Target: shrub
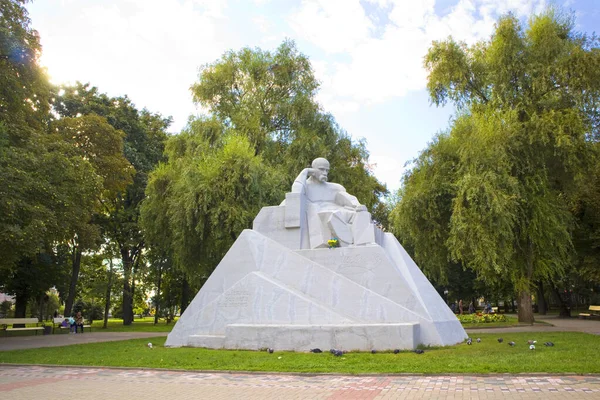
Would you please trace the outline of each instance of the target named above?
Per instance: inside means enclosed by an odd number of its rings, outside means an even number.
[[[461,323],[465,324],[472,323],[480,323],[503,322],[507,322],[507,317],[503,314],[481,314],[469,314],[457,315],[457,317]]]
[[[73,305],[73,314],[74,316],[77,312],[81,312],[84,318],[89,321],[96,320],[103,320],[103,309],[101,305],[97,303],[88,302],[80,299]]]

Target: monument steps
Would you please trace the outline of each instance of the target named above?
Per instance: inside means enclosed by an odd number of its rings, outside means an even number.
[[[219,349],[224,348],[225,344],[225,339],[226,339],[225,335],[190,335],[188,338],[188,342],[187,346],[194,347],[202,347],[215,349]]]

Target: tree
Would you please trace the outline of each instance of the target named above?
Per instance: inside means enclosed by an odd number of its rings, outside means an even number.
[[[91,163],[95,172],[101,179],[101,186],[95,195],[96,205],[93,211],[96,216],[84,221],[77,229],[74,236],[69,241],[72,252],[72,271],[68,295],[65,305],[65,315],[70,315],[75,296],[75,290],[79,275],[82,252],[97,249],[102,242],[101,227],[97,222],[103,218],[98,217],[98,213],[102,213],[106,210],[102,207],[124,191],[128,185],[132,183],[132,177],[135,171],[123,154],[123,141],[124,133],[113,128],[104,117],[92,114],[75,117],[65,117],[53,122],[50,129],[63,137],[65,141],[73,146],[83,159]]]
[[[379,204],[379,195],[387,192],[385,186],[379,183],[368,168],[368,154],[364,141],[354,142],[335,122],[332,116],[321,111],[314,98],[318,86],[308,59],[296,50],[294,42],[286,41],[273,52],[247,48],[228,52],[219,60],[202,68],[198,82],[192,86],[195,101],[210,111],[207,117],[192,118],[182,133],[168,140],[165,153],[167,160],[152,172],[142,208],[142,223],[146,240],[165,263],[184,273],[196,286],[203,283],[243,229],[249,228],[261,207],[280,203],[297,174],[317,157],[327,157],[332,163],[331,178],[342,184],[370,209]],[[182,298],[182,310],[186,303]]]
[[[386,187],[376,180],[368,166],[368,154],[364,141],[354,142],[337,124],[332,116],[322,111],[315,98],[319,85],[314,76],[309,59],[298,51],[293,41],[286,40],[273,52],[256,49],[244,48],[238,51],[229,51],[214,63],[203,66],[197,83],[192,86],[194,101],[209,110],[215,121],[221,123],[224,129],[212,129],[209,135],[217,135],[225,129],[230,129],[247,138],[257,155],[261,155],[265,162],[277,167],[285,173],[288,182],[292,182],[298,173],[318,157],[328,158],[332,165],[331,178],[343,185],[371,210],[378,203],[380,195],[387,193]]]
[[[404,175],[401,188],[398,192],[396,203],[390,215],[391,230],[410,252],[415,261],[429,278],[441,285],[448,285],[450,252],[445,244],[448,240],[450,232],[450,220],[452,213],[452,202],[456,195],[456,188],[454,184],[457,178],[456,174],[458,165],[457,144],[453,138],[443,134],[437,136],[431,144],[413,162],[413,167]]]
[[[313,99],[318,86],[313,74],[309,59],[298,52],[293,42],[285,41],[274,54],[258,49],[244,48],[237,52],[229,51],[217,62],[203,67],[199,81],[192,86],[194,101],[208,107],[214,115],[228,127],[233,127],[247,137],[257,154],[263,152],[273,137],[276,142],[287,142],[292,141],[300,122],[306,117],[312,116],[318,107]]]
[[[28,299],[42,294],[63,276],[50,274],[56,262],[58,246],[73,237],[79,226],[88,222],[100,184],[100,180],[89,160],[84,158],[64,137],[49,129],[51,88],[45,73],[38,63],[41,49],[37,32],[31,28],[29,18],[21,0],[2,0],[0,4],[0,251],[3,255],[0,260],[0,285],[4,290],[16,295],[16,317],[24,316]]]
[[[249,227],[254,217],[263,205],[271,204],[283,195],[277,190],[281,185],[281,175],[264,163],[261,157],[254,155],[254,150],[245,137],[233,135],[222,137],[223,143],[212,149],[194,133],[182,133],[168,141],[167,154],[172,163],[160,165],[152,174],[147,191],[147,198],[142,207],[142,220],[147,240],[157,248],[170,253],[176,266],[190,276],[207,277],[242,230]]]
[[[573,216],[570,210],[569,195],[593,159],[589,140],[597,130],[599,85],[597,64],[600,60],[596,38],[573,32],[573,21],[551,9],[540,15],[532,17],[526,31],[513,15],[500,18],[491,39],[469,47],[451,40],[434,42],[425,59],[425,66],[429,72],[428,87],[432,101],[437,105],[452,101],[460,110],[444,140],[453,143],[455,161],[447,172],[442,165],[438,166],[449,178],[451,205],[445,242],[451,258],[475,270],[482,279],[493,280],[510,279],[519,294],[519,322],[533,322],[530,294],[538,280],[557,281],[570,268],[573,254],[571,239]],[[444,209],[435,207],[433,217],[445,213]],[[424,227],[413,225],[418,231]]]
[[[149,174],[163,157],[164,142],[167,137],[166,130],[172,119],[144,110],[139,111],[127,96],[114,98],[109,97],[88,84],[78,83],[74,86],[61,87],[61,93],[53,104],[55,111],[62,117],[76,117],[80,115],[97,115],[104,118],[114,129],[124,132],[123,152],[125,157],[135,170],[132,182],[124,189],[103,200],[103,213],[98,214],[98,222],[102,227],[105,237],[117,243],[123,267],[124,278],[123,285],[123,317],[125,326],[133,322],[133,298],[135,290],[135,275],[141,263],[141,258],[145,245],[141,230],[138,224],[140,204],[144,197],[144,192]]]

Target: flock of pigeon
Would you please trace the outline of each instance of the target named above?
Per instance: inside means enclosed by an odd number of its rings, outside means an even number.
[[[335,356],[339,357],[347,353],[347,351],[337,350],[339,349],[330,349],[329,352]],[[528,340],[529,350],[535,350],[535,344],[537,344],[537,340]],[[310,350],[310,352],[315,353],[323,353],[322,349],[316,348]],[[555,346],[553,342],[548,341],[544,343],[544,346],[551,347]],[[419,354],[423,354],[425,350],[419,349],[415,349],[413,353]],[[472,345],[473,339],[469,337],[466,341],[466,345]],[[512,348],[517,344],[513,341],[507,342]],[[400,349],[395,349],[392,353],[396,354],[400,353]],[[504,338],[499,338],[496,340],[500,343],[504,342]],[[269,353],[273,353],[275,351],[271,348],[266,349]],[[474,339],[477,343],[481,343],[481,339],[479,338]],[[378,350],[371,350],[371,354],[376,354]]]
[[[335,356],[339,357],[347,353],[347,351],[345,350],[331,349],[328,351]],[[316,348],[315,348],[310,350],[311,353],[323,353],[322,349]],[[424,350],[420,349],[416,349],[415,348],[414,353],[419,354],[423,354]],[[269,353],[273,353],[275,349],[269,348],[268,348],[265,350]],[[397,349],[395,349],[392,353],[396,354],[400,353],[401,350]],[[372,355],[373,354],[377,354],[377,350],[371,350]]]
[[[537,344],[537,340],[528,340],[529,349],[531,350],[535,350],[535,344]],[[467,345],[472,345],[473,341],[472,338],[468,337],[466,341]],[[553,347],[554,343],[549,341],[544,343],[545,346],[549,347]],[[513,347],[517,344],[513,341],[511,341],[507,343],[512,347]],[[503,338],[499,338],[497,339],[498,343],[503,343],[504,339]],[[475,342],[480,343],[481,342],[481,338],[477,338]]]

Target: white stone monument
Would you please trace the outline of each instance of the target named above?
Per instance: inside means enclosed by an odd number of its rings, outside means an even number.
[[[237,349],[273,348],[279,350],[307,351],[312,348],[350,350],[414,349],[418,345],[453,345],[468,337],[456,317],[394,236],[375,227],[367,210],[339,184],[326,182],[330,164],[324,158],[318,158],[296,178],[291,191],[280,206],[264,207],[255,219],[252,230],[244,230],[180,318],[167,338],[166,347],[182,346]],[[334,237],[338,239],[340,248],[329,248],[328,240]]]

